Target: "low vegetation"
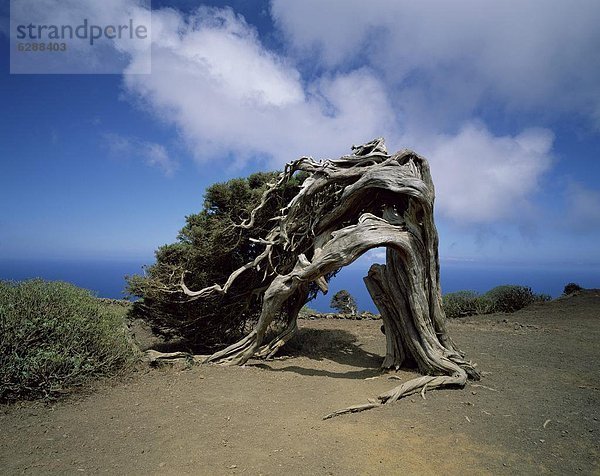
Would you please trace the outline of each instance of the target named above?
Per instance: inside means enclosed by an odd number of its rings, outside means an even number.
[[[64,282],[49,282],[37,279],[21,282],[0,281],[0,402],[4,403],[24,399],[51,398],[100,377],[112,376],[129,367],[136,361],[139,352],[132,343],[124,323],[131,305],[126,302],[96,298],[88,291]],[[472,291],[462,291],[446,294],[442,300],[447,318],[454,318],[498,312],[513,312],[535,302],[550,301],[550,296],[533,293],[530,287],[503,284],[483,294]],[[381,316],[365,312],[349,312],[338,314],[322,314],[306,306],[299,313],[301,318],[334,317],[352,319],[375,319]],[[575,283],[568,283],[564,289],[564,295],[569,295],[584,289]],[[355,301],[349,294],[342,301]]]
[[[97,299],[88,291],[64,282],[49,282],[37,279],[21,282],[0,281],[0,402],[52,397],[99,377],[112,376],[134,363],[137,354],[128,336],[123,319],[127,310],[124,306]]]
[[[156,333],[166,338],[185,342],[186,346],[200,353],[211,352],[240,338],[257,321],[262,309],[262,299],[255,289],[264,277],[265,269],[247,269],[232,285],[228,292],[201,299],[189,299],[178,286],[183,277],[190,290],[196,290],[217,284],[223,285],[233,271],[257,258],[264,250],[261,240],[265,231],[272,227],[272,218],[278,215],[280,210],[297,192],[305,177],[299,173],[280,190],[271,194],[268,202],[253,218],[255,226],[251,228],[239,227],[240,223],[250,218],[251,212],[260,202],[270,183],[278,178],[277,172],[251,174],[248,178],[240,178],[214,184],[207,188],[202,209],[196,214],[188,215],[175,243],[164,245],[155,252],[156,262],[145,269],[145,274],[128,277],[128,293],[140,299],[135,302],[131,317],[140,319],[149,324]],[[283,273],[292,268],[296,261],[285,261],[282,256],[278,271]],[[313,284],[310,295],[315,296],[317,288]]]
[[[445,313],[448,318],[455,318],[481,314],[485,314],[493,312],[493,304],[487,297],[483,296],[476,292],[467,290],[447,294],[443,296],[443,305]]]
[[[475,315],[487,314],[497,312],[511,313],[519,310],[535,302],[546,302],[551,300],[551,296],[544,294],[534,294],[530,287],[515,285],[502,285],[494,288],[483,294],[480,294],[474,291],[460,291],[443,295],[443,305],[447,318],[457,318]]]
[[[563,295],[568,296],[583,290],[583,289],[580,285],[576,283],[571,282],[566,285],[565,286],[563,290]]]

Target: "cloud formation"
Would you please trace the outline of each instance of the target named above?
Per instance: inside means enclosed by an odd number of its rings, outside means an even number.
[[[531,194],[538,190],[540,178],[552,165],[551,153],[553,142],[553,134],[545,129],[528,129],[517,135],[496,137],[481,123],[468,123],[455,135],[443,135],[433,138],[432,143],[425,146],[425,153],[429,159],[436,188],[437,200],[437,208],[441,215],[464,224],[487,224],[498,220],[529,219],[529,199]]]
[[[125,75],[124,79],[127,90],[160,118],[175,124],[190,149],[200,161],[233,155],[241,161],[257,156],[265,157],[272,168],[303,155],[336,156],[345,153],[352,142],[367,141],[377,136],[395,134],[396,121],[385,90],[368,68],[360,68],[344,74],[327,74],[307,83],[287,58],[267,50],[262,45],[255,30],[229,9],[201,8],[188,17],[172,10],[160,10],[153,13],[153,63],[151,76]]]
[[[374,4],[358,0],[339,2],[272,0],[272,14],[294,54],[313,58],[317,56],[326,68],[343,68],[356,62],[358,57],[381,73],[388,85],[397,88],[397,96],[406,112],[447,127],[458,118],[465,118],[488,102],[493,102],[493,107],[516,111],[524,111],[544,117],[566,112],[584,115],[600,128],[600,57],[596,52],[600,39],[600,3],[594,0],[581,0],[575,4],[561,0],[535,0],[524,2],[475,2],[468,0],[415,2],[408,0],[381,0]]]
[[[125,160],[133,158],[142,162],[147,166],[159,169],[166,177],[171,177],[179,167],[179,163],[174,159],[170,157],[168,151],[163,145],[138,139],[133,137],[128,137],[115,133],[106,133],[103,137],[110,154],[114,157]]]
[[[290,49],[276,53],[264,47],[256,30],[232,10],[202,7],[187,15],[172,9],[154,10],[152,75],[124,75],[124,86],[130,97],[165,123],[175,125],[186,146],[200,163],[222,164],[223,168],[257,159],[272,169],[300,156],[335,157],[347,152],[349,145],[385,135],[391,151],[409,146],[430,159],[438,195],[437,206],[443,218],[469,226],[488,225],[498,221],[524,223],[542,178],[552,167],[553,134],[549,129],[528,127],[497,134],[477,116],[490,100],[499,111],[514,109],[531,111],[545,104],[544,114],[557,114],[564,110],[577,110],[592,118],[600,100],[600,81],[594,83],[595,63],[584,64],[590,55],[588,42],[598,34],[589,25],[597,9],[585,2],[589,15],[574,12],[571,18],[581,28],[557,36],[554,28],[560,15],[551,11],[539,22],[532,13],[542,8],[534,2],[524,6],[490,5],[485,11],[470,2],[430,4],[383,1],[374,9],[354,0],[340,5],[334,2],[283,2],[272,0],[272,14]],[[309,76],[299,65],[311,57],[315,71]],[[563,89],[569,83],[579,86],[572,91]]]

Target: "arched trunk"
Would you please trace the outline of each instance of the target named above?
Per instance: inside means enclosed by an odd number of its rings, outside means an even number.
[[[184,292],[192,299],[209,293],[226,292],[232,281],[247,269],[265,267],[271,271],[269,281],[265,286],[261,315],[253,331],[242,340],[210,356],[207,362],[241,366],[251,358],[272,356],[295,333],[297,315],[306,300],[309,284],[313,282],[326,290],[325,277],[352,262],[369,249],[383,246],[387,248],[386,265],[372,265],[364,281],[383,318],[387,347],[382,366],[386,369],[397,369],[407,361],[415,364],[423,376],[405,383],[378,397],[378,401],[337,411],[326,417],[363,410],[391,402],[411,393],[444,386],[463,386],[468,377],[479,379],[479,374],[472,364],[464,360],[447,333],[439,280],[438,237],[433,218],[434,189],[427,160],[410,151],[402,151],[390,157],[380,139],[354,149],[354,154],[335,161],[316,162],[309,158],[302,158],[289,164],[278,182],[264,195],[264,204],[271,193],[287,181],[299,169],[309,175],[299,192],[282,211],[277,225],[267,234],[265,251],[254,261],[235,271],[225,287],[215,286],[194,292],[181,285]],[[286,330],[271,342],[261,347],[268,325],[285,310],[289,311]],[[293,256],[294,269],[281,275],[272,259],[274,249],[280,255]],[[262,204],[252,214],[250,220],[240,226],[253,227],[253,218]]]

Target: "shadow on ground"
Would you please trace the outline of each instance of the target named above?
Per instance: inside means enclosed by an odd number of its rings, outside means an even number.
[[[312,360],[320,361],[327,360],[346,366],[355,367],[361,370],[337,371],[304,367],[293,365],[275,368],[267,363],[261,363],[253,364],[255,367],[276,372],[291,372],[306,376],[318,376],[348,379],[363,379],[378,375],[383,356],[365,350],[358,342],[356,335],[348,331],[337,329],[315,329],[305,328],[299,330],[297,334],[281,351],[281,356],[294,357],[302,357]]]

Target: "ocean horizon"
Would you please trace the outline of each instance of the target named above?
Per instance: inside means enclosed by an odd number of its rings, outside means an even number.
[[[470,290],[484,292],[498,285],[513,284],[528,286],[536,293],[548,294],[554,298],[560,296],[565,285],[570,282],[574,282],[585,288],[600,287],[600,273],[596,267],[583,265],[563,266],[540,265],[536,266],[496,265],[464,262],[458,263],[448,262],[441,264],[441,284],[443,294],[463,290]],[[99,297],[118,299],[125,298],[125,275],[143,274],[142,265],[152,264],[152,260],[45,260],[23,259],[1,259],[0,264],[0,280],[20,280],[36,278],[65,281],[89,290]],[[367,273],[367,268],[351,266],[342,270],[330,283],[330,289],[327,295],[320,294],[309,303],[310,307],[322,312],[332,311],[329,305],[332,296],[341,289],[347,289],[355,298],[360,310],[377,312],[362,279]]]

